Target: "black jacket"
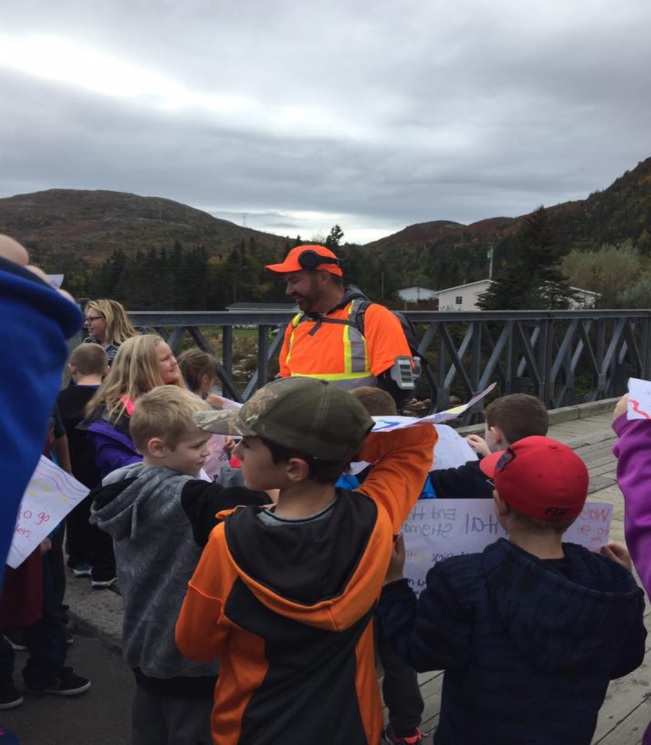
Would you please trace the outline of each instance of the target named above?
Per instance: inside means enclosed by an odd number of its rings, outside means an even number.
[[[456,468],[436,469],[430,472],[429,477],[437,498],[492,498],[493,488],[490,484],[486,475],[481,471],[478,460],[474,460]]]
[[[454,557],[434,565],[427,575],[427,584],[418,601],[404,579],[384,587],[379,607],[381,623],[403,657],[418,671],[445,669],[439,724],[434,737],[434,745],[589,745],[610,680],[628,674],[642,663],[645,650],[644,597],[629,571],[617,563],[574,544],[563,544],[566,559],[560,567],[558,561],[542,561],[501,538],[481,553]]]

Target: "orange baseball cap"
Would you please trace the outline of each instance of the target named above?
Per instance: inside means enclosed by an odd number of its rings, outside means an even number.
[[[343,276],[342,261],[329,249],[320,245],[301,245],[291,250],[287,255],[282,263],[267,265],[266,269],[275,273],[287,273],[317,269],[327,271],[339,277]]]

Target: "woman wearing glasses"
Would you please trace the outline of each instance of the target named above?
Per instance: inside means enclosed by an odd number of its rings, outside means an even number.
[[[139,335],[131,323],[124,307],[117,301],[110,299],[90,300],[85,307],[85,318],[84,325],[89,335],[84,339],[84,343],[97,343],[103,346],[107,353],[108,364],[111,365],[120,344],[127,339]]]

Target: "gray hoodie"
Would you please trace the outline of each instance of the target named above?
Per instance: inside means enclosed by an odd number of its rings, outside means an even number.
[[[101,487],[93,491],[94,507],[90,521],[112,536],[125,612],[123,626],[123,654],[128,665],[154,678],[215,676],[218,669],[218,663],[201,664],[188,660],[178,650],[175,644],[175,626],[188,583],[201,556],[201,549],[193,540],[192,530],[181,503],[182,488],[193,478],[164,468],[144,465],[140,463],[121,468],[109,474],[103,481]]]

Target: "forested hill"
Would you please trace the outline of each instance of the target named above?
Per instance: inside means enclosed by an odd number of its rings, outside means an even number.
[[[126,303],[129,308],[217,309],[236,301],[283,300],[283,284],[266,273],[264,265],[279,260],[298,241],[245,228],[168,199],[113,192],[55,189],[0,199],[0,232],[14,236],[28,247],[34,260],[50,272],[65,274],[65,288],[78,296],[111,296]],[[341,231],[336,225],[327,240],[344,260],[346,281],[361,285],[372,298],[391,303],[398,288],[416,284],[438,290],[487,277],[489,251],[492,247],[496,274],[501,271],[519,245],[518,233],[527,215],[516,218],[497,217],[466,225],[443,220],[418,224],[366,246],[340,245]],[[584,253],[608,245],[619,254],[625,243],[634,248],[644,265],[632,267],[637,277],[651,260],[651,157],[601,191],[581,200],[545,207],[554,246],[560,256],[574,249]],[[574,284],[608,294],[589,272],[575,276]],[[651,297],[651,270],[648,276]]]
[[[241,227],[228,221],[216,218],[205,212],[168,199],[101,190],[96,191],[61,189],[50,190],[0,199],[0,232],[9,234],[27,245],[34,256],[46,258],[53,253],[64,254],[93,263],[102,262],[117,248],[129,256],[140,250],[165,247],[170,248],[177,242],[189,247],[202,246],[210,256],[226,255],[243,241],[248,243],[252,240],[259,246],[280,251],[286,242],[277,236]]]
[[[515,218],[499,217],[480,221],[470,225],[441,221],[416,224],[363,247],[362,252],[372,254],[375,265],[383,265],[389,274],[401,273],[401,285],[420,284],[438,289],[484,278],[487,274],[487,251],[492,247],[496,256],[508,252],[508,247],[526,215]],[[553,206],[547,205],[550,223],[556,239],[565,252],[574,249],[596,249],[604,245],[621,245],[630,241],[642,254],[651,255],[651,158],[647,158],[602,191],[596,191],[586,199],[568,202]]]

